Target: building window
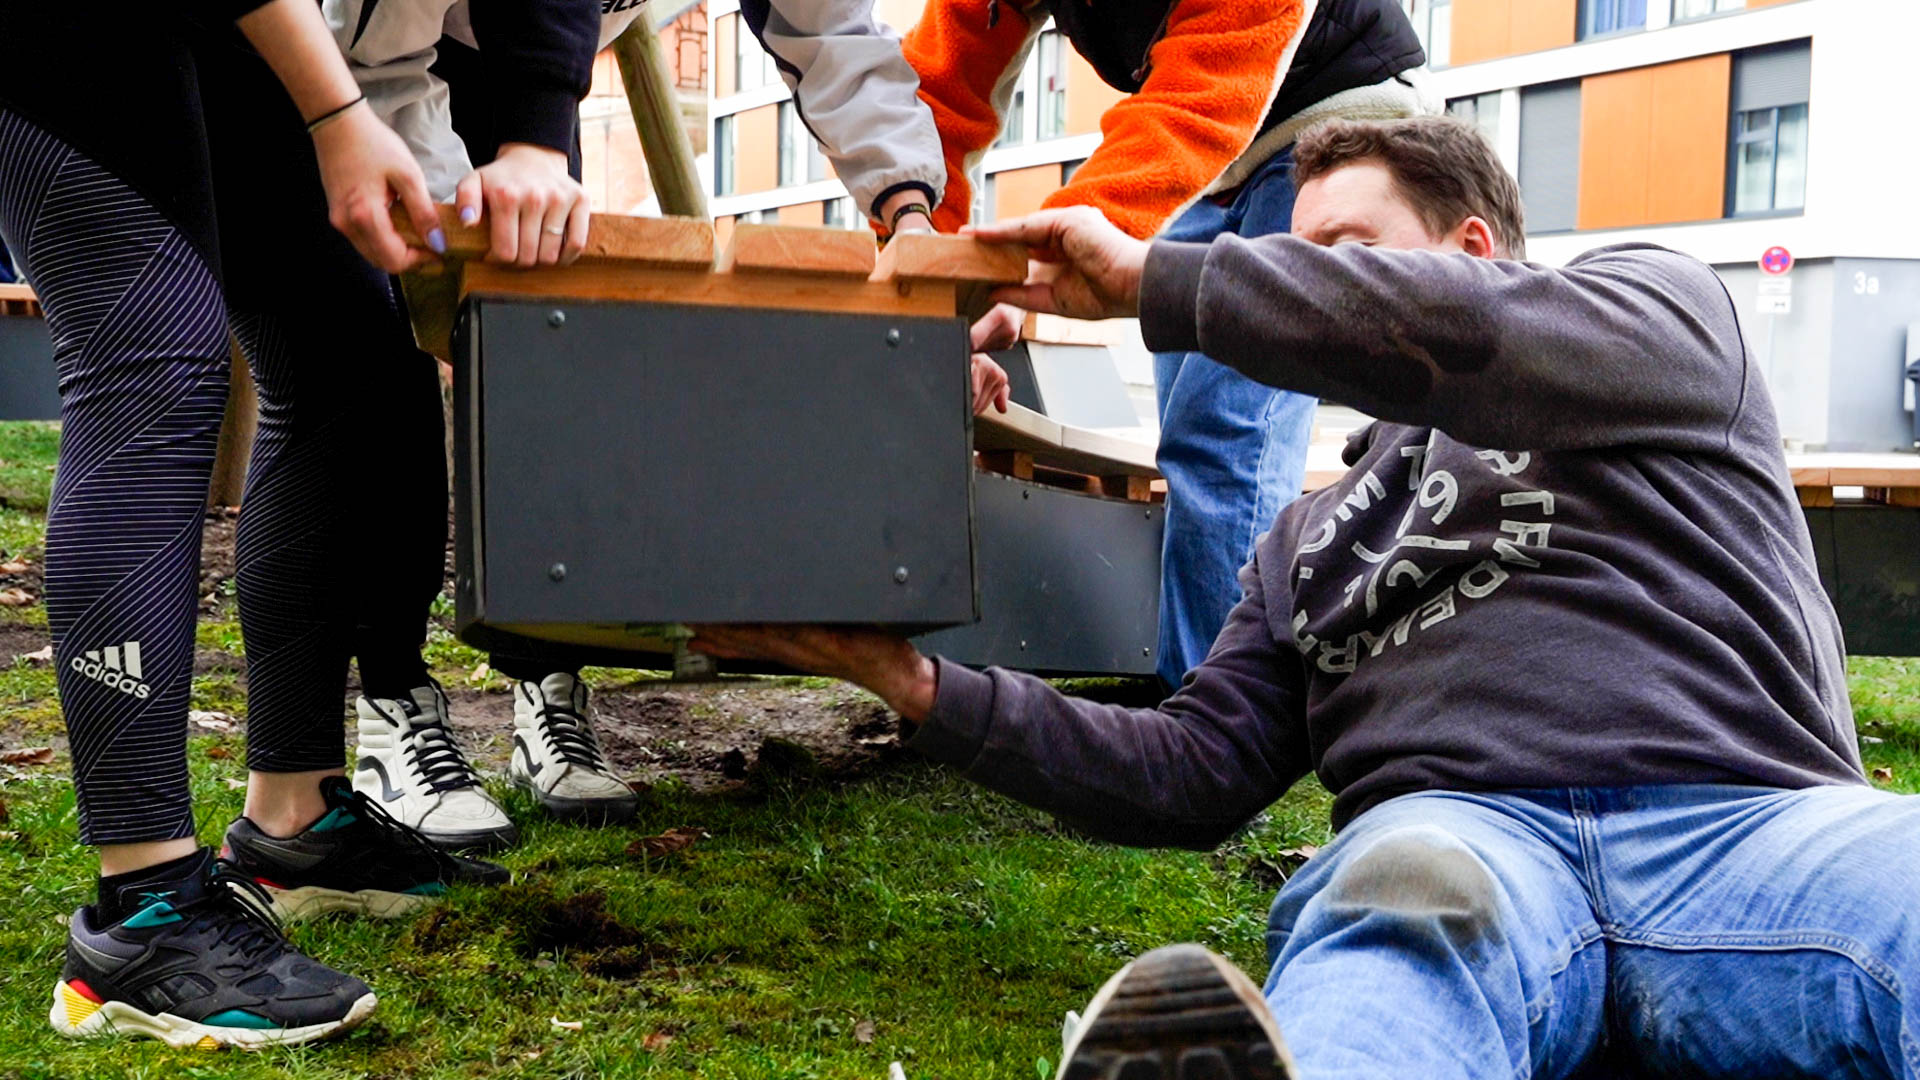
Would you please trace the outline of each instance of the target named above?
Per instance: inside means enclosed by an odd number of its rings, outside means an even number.
[[[1078,159],[1061,163],[1061,182],[1062,186],[1070,183],[1080,167],[1084,164],[1086,159]]]
[[[1452,11],[1451,0],[1403,0],[1403,4],[1424,51],[1430,68],[1441,68],[1449,65],[1450,59],[1451,17]]]
[[[715,195],[731,195],[735,188],[735,166],[736,150],[734,136],[734,116],[720,116],[715,123],[713,149]]]
[[[778,80],[778,73],[772,58],[765,50],[744,20],[736,16],[735,42],[736,46],[736,91],[743,92],[769,85]]]
[[[777,184],[787,186],[805,182],[808,145],[811,137],[799,120],[797,110],[790,100],[777,105],[777,133],[778,143]]]
[[[1732,87],[1727,212],[1729,216],[1801,210],[1804,206],[1808,140],[1810,45],[1804,41],[1743,51],[1735,55]]]
[[[992,175],[986,175],[978,189],[980,193],[976,206],[974,221],[979,224],[990,224],[996,219],[996,178]]]
[[[1704,17],[1723,12],[1742,9],[1746,6],[1746,0],[1673,0],[1671,21],[1675,22]]]
[[[850,195],[826,200],[823,209],[823,224],[831,228],[859,229],[864,223],[860,215],[856,214]]]
[[[1478,95],[1450,100],[1446,106],[1449,115],[1473,125],[1485,136],[1489,143],[1497,147],[1500,143],[1501,105],[1502,94],[1497,91]]]
[[[1020,74],[1014,84],[1006,110],[1002,132],[995,146],[1022,145],[1036,140],[1037,117],[1042,108],[1039,75],[1043,49],[1036,48],[1029,51]]]
[[[1057,31],[1047,31],[1040,35],[1038,42],[1039,65],[1037,81],[1038,101],[1038,137],[1043,140],[1062,137],[1066,132],[1066,104],[1067,92],[1066,55],[1064,49],[1064,35]]]
[[[808,131],[807,140],[807,181],[811,183],[827,179],[830,175],[830,165],[819,142]]]
[[[1645,28],[1647,0],[1580,0],[1579,35],[1581,40]]]
[[[1808,106],[1800,105],[1744,111],[1736,116],[1733,149],[1733,215],[1794,210],[1804,208],[1808,114]]]

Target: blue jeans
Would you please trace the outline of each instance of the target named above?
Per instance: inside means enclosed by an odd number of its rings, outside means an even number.
[[[1421,793],[1398,797],[1363,813],[1283,887],[1272,908],[1266,997],[1305,1077],[1311,1080],[1581,1076],[1625,1064],[1615,1075],[1710,1077],[1911,1077],[1920,1072],[1920,802],[1861,786],[1782,790],[1716,784],[1489,794]]]
[[[1156,353],[1154,374],[1161,432],[1157,462],[1168,483],[1163,550],[1157,672],[1171,686],[1202,661],[1240,595],[1236,572],[1251,558],[1256,540],[1302,488],[1316,399],[1260,384],[1196,352]],[[1226,233],[1249,237],[1288,232],[1295,200],[1290,147],[1267,161],[1224,205],[1204,197],[1173,222],[1162,239],[1207,243]]]

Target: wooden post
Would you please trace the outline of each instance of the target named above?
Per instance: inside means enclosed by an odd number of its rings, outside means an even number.
[[[209,507],[235,507],[240,505],[257,422],[258,406],[254,384],[244,356],[237,342],[230,342],[231,377],[229,393],[218,440],[216,456],[209,494]]]
[[[691,142],[683,126],[665,52],[650,19],[642,15],[612,44],[648,167],[650,178],[663,214],[707,219],[709,215],[706,194],[697,173]]]

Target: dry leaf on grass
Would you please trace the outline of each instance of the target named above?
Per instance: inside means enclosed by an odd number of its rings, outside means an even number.
[[[0,823],[5,823],[9,821],[10,813],[7,805],[4,800],[0,800]]]
[[[1889,767],[1877,767],[1872,770],[1872,779],[1881,782],[1892,782],[1894,778],[1894,771]]]
[[[656,836],[645,837],[630,843],[626,849],[627,856],[634,857],[658,858],[690,847],[710,835],[703,830],[687,827],[676,827]]]
[[[674,1036],[660,1032],[655,1032],[647,1035],[643,1040],[643,1048],[649,1052],[658,1052],[663,1050],[673,1042]]]
[[[11,830],[0,830],[0,841],[12,841],[19,839],[19,833]]]
[[[224,778],[224,782],[229,789],[236,790],[244,790],[247,786],[245,780],[233,778]]]
[[[205,752],[205,756],[210,759],[223,760],[229,759],[233,756],[231,750],[224,746],[215,745],[207,748]]]
[[[856,1041],[862,1044],[870,1044],[874,1041],[876,1032],[874,1023],[870,1020],[861,1020],[854,1026],[853,1035]]]
[[[0,762],[9,765],[30,766],[51,764],[55,753],[51,747],[36,747],[0,752]]]
[[[584,1026],[583,1022],[579,1021],[563,1021],[556,1017],[550,1017],[550,1024],[555,1028],[578,1032],[583,1030]]]
[[[30,593],[23,589],[14,587],[0,589],[0,606],[9,607],[21,607],[30,606],[36,603],[36,598]]]
[[[12,560],[0,564],[0,575],[15,575],[27,573],[30,568],[30,564],[23,560]]]
[[[15,657],[17,661],[24,661],[36,665],[50,663],[53,658],[52,646],[48,645],[34,652],[19,654]]]

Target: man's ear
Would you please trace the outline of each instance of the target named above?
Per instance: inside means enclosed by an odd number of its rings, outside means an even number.
[[[1483,258],[1497,258],[1498,254],[1491,227],[1482,217],[1470,216],[1456,227],[1452,238],[1462,251],[1473,256]]]

